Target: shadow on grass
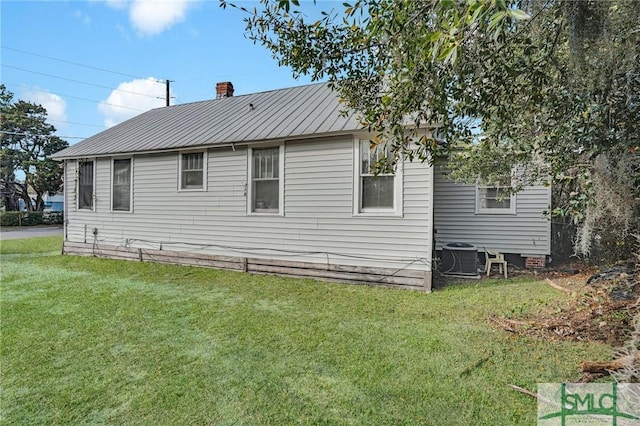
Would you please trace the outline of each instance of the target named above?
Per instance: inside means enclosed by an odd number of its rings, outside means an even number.
[[[489,288],[512,285],[512,284],[533,282],[542,280],[535,277],[519,277],[506,279],[502,278],[493,278],[482,275],[478,278],[466,278],[462,277],[446,276],[438,272],[434,272],[434,284],[433,289],[436,291],[448,291],[472,288]]]

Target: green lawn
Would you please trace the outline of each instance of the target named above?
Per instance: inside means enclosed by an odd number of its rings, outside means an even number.
[[[610,348],[599,344],[561,343],[518,338],[488,326],[487,315],[528,311],[564,295],[541,282],[472,281],[431,294],[203,269],[60,255],[59,237],[1,242],[1,422],[5,424],[154,424],[181,425],[337,424],[530,425],[536,423],[536,401],[507,387],[512,383],[535,391],[537,383],[576,380],[580,360],[609,358]]]

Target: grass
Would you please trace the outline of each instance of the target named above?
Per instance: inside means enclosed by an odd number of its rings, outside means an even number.
[[[517,338],[487,325],[486,315],[528,311],[563,296],[540,282],[486,281],[455,286],[431,294],[194,268],[60,255],[60,237],[2,241],[1,304],[1,423],[6,424],[219,424],[223,425],[290,424],[352,424],[515,425],[536,423],[536,401],[507,387],[512,383],[535,391],[537,383],[576,380],[580,360],[607,358],[611,348],[596,344],[545,341]]]

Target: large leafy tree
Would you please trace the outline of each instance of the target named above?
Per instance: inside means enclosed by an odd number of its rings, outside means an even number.
[[[54,135],[55,127],[46,122],[48,112],[42,106],[20,100],[14,102],[13,95],[4,85],[0,85],[0,152],[1,156],[0,167],[0,188],[2,192],[2,203],[9,210],[18,210],[18,198],[23,199],[28,210],[42,210],[44,206],[44,197],[46,193],[60,191],[62,183],[62,166],[48,157],[53,154],[69,146],[67,142]],[[30,196],[33,191],[35,199]]]
[[[361,112],[363,125],[378,134],[377,141],[391,141],[395,154],[428,161],[447,154],[453,177],[460,180],[496,182],[517,170],[516,188],[535,182],[554,183],[559,190],[554,214],[567,216],[581,226],[576,249],[588,253],[593,235],[609,228],[621,235],[637,229],[640,188],[640,2],[625,0],[466,0],[359,0],[332,10],[322,10],[322,3],[300,7],[297,0],[263,0],[253,9],[244,8],[248,37],[270,49],[280,64],[290,67],[295,75],[310,74],[314,80],[328,79],[345,101],[345,106]],[[439,138],[418,132],[424,127],[437,127]],[[419,138],[417,146],[408,144],[409,139]]]

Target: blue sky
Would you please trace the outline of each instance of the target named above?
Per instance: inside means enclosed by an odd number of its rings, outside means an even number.
[[[57,134],[73,144],[106,128],[149,109],[165,105],[165,84],[153,81],[171,79],[172,105],[214,98],[216,81],[232,81],[236,95],[306,84],[310,82],[309,78],[294,79],[289,68],[280,68],[267,50],[244,37],[243,13],[232,8],[221,9],[218,1],[151,0],[61,1],[4,1],[0,2],[1,24],[1,80],[14,95],[14,100],[21,99],[43,104],[49,112],[49,120],[57,129]],[[321,2],[321,9],[340,7],[341,3]],[[256,6],[258,2],[235,2],[245,6]]]

